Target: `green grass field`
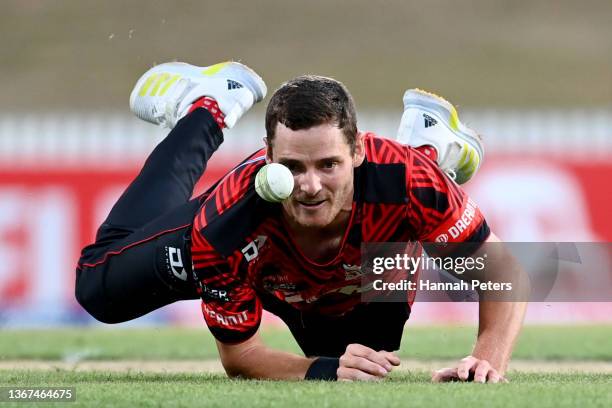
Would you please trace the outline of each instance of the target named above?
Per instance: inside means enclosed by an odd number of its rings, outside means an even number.
[[[282,407],[334,407],[338,406],[361,407],[481,406],[494,407],[510,406],[517,407],[572,407],[609,406],[612,399],[611,377],[600,374],[519,374],[508,384],[487,385],[467,383],[430,384],[427,373],[406,374],[394,376],[382,383],[337,383],[307,382],[295,383],[260,381],[230,380],[219,374],[142,374],[128,373],[122,374],[58,372],[17,372],[3,373],[3,383],[14,385],[49,385],[68,384],[76,387],[76,403],[69,406],[166,406],[249,407],[271,406]]]
[[[137,329],[93,329],[71,328],[69,329],[4,331],[0,339],[0,358],[12,359],[61,360],[77,354],[87,360],[115,360],[128,359],[151,360],[178,360],[211,359],[218,357],[213,338],[206,329],[157,328]],[[612,336],[612,326],[538,326],[525,328],[514,352],[514,358],[532,360],[577,360],[612,361],[612,348],[609,343]],[[471,327],[452,326],[448,327],[407,327],[399,353],[400,357],[421,360],[462,358],[471,347],[475,337],[476,328]],[[299,352],[299,348],[288,331],[280,329],[266,329],[262,334],[265,342],[271,347],[288,351]]]
[[[107,361],[140,360],[158,362],[163,367],[177,361],[209,361],[217,357],[212,335],[203,329],[160,328],[156,329],[72,329],[4,331],[0,339],[0,376],[0,386],[76,386],[76,402],[69,406],[257,406],[302,407],[353,406],[471,406],[475,405],[498,406],[579,406],[584,407],[612,405],[612,376],[609,369],[605,372],[536,372],[510,371],[510,384],[487,385],[462,383],[430,384],[428,372],[408,368],[394,373],[386,380],[377,384],[351,383],[284,382],[229,380],[221,373],[198,373],[85,371],[63,368],[40,370],[26,370],[18,366],[6,369],[6,363],[34,360],[71,361],[85,360]],[[612,362],[612,350],[609,340],[612,336],[612,326],[526,327],[514,355],[515,359],[536,366],[544,361],[560,361],[571,367],[573,363],[598,362]],[[408,327],[399,353],[402,358],[414,360],[455,360],[467,354],[473,341],[474,327]],[[268,329],[263,334],[266,344],[282,349],[297,351],[295,343],[286,331]]]

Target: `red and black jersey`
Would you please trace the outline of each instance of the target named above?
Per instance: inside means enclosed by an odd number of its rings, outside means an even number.
[[[280,204],[268,203],[257,196],[254,187],[255,174],[265,163],[265,148],[257,152],[225,176],[211,191],[195,218],[192,236],[192,259],[195,272],[202,283],[202,308],[205,319],[213,334],[219,341],[228,343],[242,341],[254,334],[260,323],[264,299],[272,298],[299,310],[316,310],[319,314],[341,315],[353,309],[361,300],[361,243],[388,242],[482,242],[489,236],[489,229],[480,211],[460,187],[452,181],[427,157],[410,147],[369,133],[364,136],[366,156],[364,163],[355,171],[352,213],[337,256],[325,264],[316,263],[307,258],[294,243],[282,217]]]

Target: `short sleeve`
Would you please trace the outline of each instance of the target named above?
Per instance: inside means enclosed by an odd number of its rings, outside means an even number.
[[[475,250],[479,244],[485,241],[490,234],[490,230],[480,209],[464,190],[439,169],[437,165],[424,155],[414,149],[409,149],[407,172],[407,184],[408,204],[406,217],[415,232],[415,240],[425,243],[468,243],[477,244],[470,247]]]
[[[192,259],[195,273],[201,284],[202,311],[205,320],[213,336],[222,343],[238,343],[246,340],[255,334],[260,324],[262,315],[262,305],[255,291],[246,280],[246,272],[241,270],[242,265],[239,258],[232,256],[225,258],[221,256],[197,233],[192,233]]]

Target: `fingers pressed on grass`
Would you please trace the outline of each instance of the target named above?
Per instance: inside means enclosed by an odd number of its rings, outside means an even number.
[[[457,372],[457,368],[444,368],[433,372],[432,377],[432,381],[438,383],[445,382],[454,381],[458,379]]]
[[[463,381],[467,381],[469,378],[470,372],[473,368],[477,361],[477,359],[471,356],[469,356],[461,360],[461,362],[457,368],[458,378]]]
[[[485,383],[488,375],[490,371],[496,372],[491,366],[488,361],[484,360],[479,360],[475,367],[474,374],[474,382]]]
[[[401,362],[400,358],[394,353],[383,350],[379,352],[379,353],[383,355],[387,360],[390,363],[394,366],[399,366]]]
[[[389,371],[383,366],[367,359],[362,357],[354,357],[347,359],[343,365],[345,367],[359,370],[373,375],[380,376],[386,376]]]
[[[337,372],[338,376],[338,380],[343,381],[377,381],[382,378],[374,375],[372,375],[358,369],[345,367],[340,367]]]
[[[499,383],[502,378],[495,370],[490,370],[487,377],[487,382],[490,383],[494,384]]]
[[[361,357],[370,361],[382,367],[387,371],[390,371],[392,367],[391,366],[389,361],[384,353],[376,351],[367,347],[361,346],[364,348],[356,348],[354,352],[351,350],[354,355]]]

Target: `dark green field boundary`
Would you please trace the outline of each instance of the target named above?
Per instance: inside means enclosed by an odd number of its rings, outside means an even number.
[[[110,328],[72,328],[45,330],[4,330],[0,338],[0,360],[55,360],[70,361],[93,360],[192,360],[217,358],[217,352],[213,337],[206,328],[158,328]],[[612,361],[612,349],[610,341],[612,337],[612,325],[596,326],[531,326],[524,329],[513,355],[514,359],[541,361]],[[476,328],[451,326],[447,327],[407,327],[399,353],[402,358],[421,360],[462,358],[470,352],[474,341]],[[289,351],[299,352],[298,347],[288,331],[280,329],[266,329],[261,333],[265,343],[272,347]]]

